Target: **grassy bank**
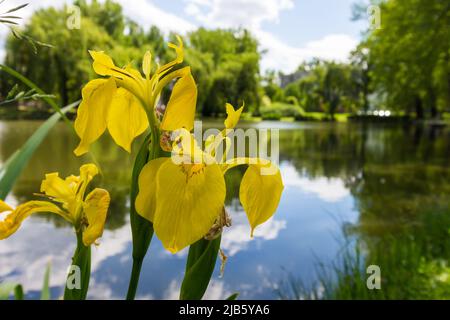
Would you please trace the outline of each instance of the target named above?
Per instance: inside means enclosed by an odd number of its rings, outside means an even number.
[[[443,112],[440,119],[434,120],[430,119],[418,120],[402,112],[394,114],[388,117],[383,117],[372,115],[360,115],[349,113],[338,113],[334,114],[334,120],[328,113],[322,112],[311,112],[305,111],[299,106],[280,102],[276,102],[268,106],[264,106],[260,107],[260,113],[257,117],[251,113],[243,113],[242,118],[244,121],[258,122],[266,120],[273,121],[292,122],[296,121],[305,122],[327,122],[332,121],[342,123],[350,121],[377,123],[393,123],[419,121],[426,124],[441,125],[450,125],[450,112]],[[9,106],[0,108],[0,120],[45,120],[53,114],[53,110],[47,110],[42,108],[22,107],[15,107]],[[67,115],[70,119],[74,118],[76,111]]]

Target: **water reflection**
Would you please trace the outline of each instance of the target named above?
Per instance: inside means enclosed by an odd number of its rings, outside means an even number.
[[[238,185],[244,171],[237,169],[227,173],[227,209],[233,218],[233,225],[223,236],[222,247],[230,258],[222,280],[217,269],[207,294],[208,298],[223,298],[238,290],[243,298],[276,298],[275,284],[285,269],[297,275],[306,283],[313,283],[317,277],[315,266],[318,259],[325,264],[335,260],[341,251],[339,240],[343,234],[355,238],[367,261],[382,264],[387,269],[408,270],[401,262],[405,254],[413,252],[418,261],[412,266],[436,272],[433,261],[448,258],[448,230],[450,226],[448,196],[450,189],[448,163],[450,148],[449,131],[443,128],[414,126],[396,127],[376,127],[347,124],[280,124],[280,164],[285,186],[278,212],[270,221],[256,230],[254,239],[249,239],[250,229],[238,200]],[[128,217],[129,199],[129,180],[133,157],[120,150],[106,136],[93,146],[93,155],[103,174],[95,183],[110,190],[112,197],[111,208],[101,245],[93,250],[92,281],[89,297],[105,299],[123,298],[126,292],[131,264],[131,234]],[[72,229],[62,220],[52,215],[38,215],[25,222],[23,228],[9,239],[0,242],[0,281],[18,281],[23,283],[31,298],[37,298],[46,265],[50,260],[52,265],[51,281],[53,297],[58,297],[62,292],[66,268],[69,264],[74,245]],[[12,204],[28,200],[36,192],[45,173],[56,170],[65,175],[76,172],[81,164],[94,159],[88,157],[76,158],[72,152],[78,141],[61,122],[38,150],[8,198]],[[150,247],[150,256],[146,259],[138,294],[140,298],[162,299],[177,298],[187,251],[174,255],[167,253],[155,238]],[[27,138],[40,123],[29,121],[0,122],[0,163],[4,162]],[[406,284],[386,278],[393,283],[389,287],[400,286],[395,294],[409,292]],[[273,127],[281,123],[256,123],[257,127]],[[396,249],[386,250],[386,244],[392,244],[392,238],[396,239]],[[243,123],[243,127],[255,126]]]

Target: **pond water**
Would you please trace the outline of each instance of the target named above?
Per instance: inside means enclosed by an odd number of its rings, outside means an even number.
[[[380,261],[382,272],[398,272],[405,269],[411,277],[421,273],[422,265],[404,265],[399,254],[388,250],[394,239],[409,239],[400,243],[401,248],[414,243],[420,262],[447,261],[450,223],[448,204],[450,188],[449,177],[450,142],[448,129],[439,127],[316,123],[308,124],[263,122],[256,124],[243,123],[243,127],[280,128],[280,165],[285,187],[277,213],[271,220],[257,229],[252,240],[245,215],[237,199],[239,182],[242,172],[237,170],[228,177],[227,209],[232,214],[233,224],[223,235],[222,248],[229,258],[222,278],[217,267],[205,298],[222,299],[237,291],[242,299],[278,299],[278,287],[291,276],[308,285],[314,284],[320,276],[317,266],[331,264],[342,255],[343,243],[351,242],[350,250],[360,248],[364,258],[376,263],[381,251],[385,253]],[[125,298],[131,267],[131,234],[128,215],[129,201],[129,179],[134,157],[119,149],[106,134],[92,149],[92,155],[100,166],[104,176],[96,183],[110,190],[112,201],[105,231],[99,246],[92,250],[92,272],[89,299],[121,299]],[[75,243],[75,236],[70,226],[58,217],[49,215],[35,215],[24,222],[18,232],[9,238],[0,242],[0,281],[14,281],[22,284],[29,298],[38,298],[46,267],[51,262],[51,289],[53,299],[62,295],[66,269],[70,263]],[[77,158],[71,153],[79,141],[63,123],[59,123],[39,148],[7,199],[13,205],[33,198],[45,173],[57,171],[64,176],[77,172],[80,165],[94,160],[89,156]],[[184,269],[187,251],[172,255],[163,249],[158,239],[154,236],[142,270],[138,296],[142,299],[177,299]],[[41,123],[34,121],[0,121],[0,165],[24,142]],[[390,283],[399,291],[386,297],[410,297],[408,284]]]

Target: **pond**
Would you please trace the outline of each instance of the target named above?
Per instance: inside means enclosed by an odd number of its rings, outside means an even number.
[[[228,175],[227,207],[234,224],[223,233],[222,248],[229,258],[222,278],[217,264],[206,298],[223,299],[235,292],[240,292],[240,299],[257,299],[298,298],[298,294],[280,293],[289,278],[312,288],[322,276],[319,266],[335,266],[347,250],[352,257],[360,254],[364,261],[381,266],[383,298],[418,298],[428,286],[436,287],[436,280],[446,284],[447,261],[450,256],[449,164],[450,154],[450,132],[447,128],[413,125],[380,125],[317,123],[309,124],[262,122],[257,124],[243,123],[243,127],[280,128],[280,165],[285,187],[277,213],[271,220],[257,229],[252,240],[245,215],[237,197],[241,171],[237,170]],[[56,171],[65,176],[77,172],[81,164],[96,160],[104,175],[97,183],[111,191],[112,201],[105,231],[99,246],[92,250],[92,278],[88,297],[92,299],[121,299],[125,298],[131,267],[131,234],[128,215],[129,201],[129,183],[133,157],[115,146],[106,135],[92,147],[92,156],[77,158],[72,154],[78,140],[63,123],[59,123],[39,148],[7,199],[13,205],[34,198],[45,173]],[[21,282],[29,299],[38,298],[46,267],[50,262],[52,298],[58,298],[62,295],[66,269],[70,263],[75,243],[74,234],[70,226],[57,216],[35,215],[24,222],[22,228],[8,239],[0,241],[0,281]],[[158,239],[154,237],[143,267],[138,292],[139,299],[177,299],[184,269],[187,251],[172,255],[163,249]],[[38,121],[0,121],[0,165],[40,126]],[[439,295],[444,296],[449,292],[444,290]],[[404,255],[414,258],[406,261]]]

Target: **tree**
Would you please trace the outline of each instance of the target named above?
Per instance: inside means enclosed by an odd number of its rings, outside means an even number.
[[[106,0],[103,4],[96,0],[92,0],[89,4],[86,0],[77,0],[73,3],[80,8],[82,16],[90,18],[95,24],[103,28],[112,38],[117,39],[124,35],[125,27],[125,21],[121,5],[110,0]]]
[[[382,16],[381,21],[381,28],[369,32],[364,44],[370,51],[370,75],[373,89],[386,94],[388,106],[393,109],[409,112],[414,111],[417,118],[423,118],[427,115],[438,118],[440,112],[449,107],[450,75],[450,30],[448,22],[450,21],[450,2],[438,0],[426,0],[394,1],[390,0],[380,4]]]
[[[27,43],[12,36],[8,38],[6,46],[6,64],[20,72],[44,89],[48,93],[55,94],[64,105],[81,97],[81,88],[88,80],[94,76],[91,66],[91,59],[87,50],[96,50],[107,51],[117,64],[123,66],[131,62],[138,68],[145,50],[150,50],[158,62],[167,59],[167,47],[164,39],[158,28],[153,27],[147,32],[134,22],[124,17],[121,5],[109,0],[102,3],[95,0],[89,3],[84,0],[78,0],[73,3],[80,7],[82,15],[80,29],[69,29],[66,25],[68,15],[66,6],[60,9],[50,7],[34,12],[28,24],[24,27],[23,34],[53,46],[52,48],[45,47],[39,48],[39,54],[35,54],[32,48]],[[6,79],[2,79],[2,94],[6,94],[12,84],[8,84]]]
[[[246,30],[241,29],[235,30],[226,30],[222,29],[210,30],[201,28],[189,34],[187,43],[189,56],[187,60],[196,63],[197,68],[193,68],[194,76],[198,84],[200,94],[205,96],[204,100],[199,100],[198,107],[203,115],[208,116],[224,113],[224,108],[226,101],[235,105],[240,105],[245,101],[247,111],[257,111],[260,103],[260,88],[259,65],[260,56],[256,39]]]
[[[76,100],[80,94],[80,86],[88,80],[90,72],[90,62],[87,49],[107,49],[113,47],[113,40],[104,30],[87,18],[82,18],[80,30],[71,30],[66,27],[66,21],[67,15],[65,9],[59,10],[52,8],[47,8],[36,11],[22,33],[54,46],[50,48],[42,47],[36,55],[28,44],[12,36],[7,39],[5,63],[40,85],[47,93],[57,94],[63,104]]]
[[[263,88],[264,95],[268,97],[271,101],[282,101],[284,98],[284,93],[277,82],[277,79],[275,70],[268,70],[265,75],[262,79],[263,85],[262,90]]]

